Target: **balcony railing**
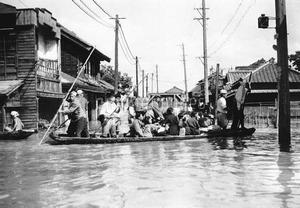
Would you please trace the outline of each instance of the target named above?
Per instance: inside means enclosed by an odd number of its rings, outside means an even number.
[[[60,67],[57,60],[51,60],[43,59],[39,58],[37,65],[37,75],[38,75],[45,78],[53,79],[57,80],[59,77],[59,67]]]

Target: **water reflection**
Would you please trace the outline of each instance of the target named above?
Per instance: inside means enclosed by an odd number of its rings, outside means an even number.
[[[278,156],[277,165],[278,165],[279,173],[277,180],[280,184],[282,187],[282,191],[278,193],[276,197],[280,199],[281,199],[282,204],[282,208],[288,208],[288,200],[293,198],[292,195],[292,191],[291,184],[292,180],[295,175],[293,168],[294,167],[294,163],[292,160],[292,154],[290,153],[284,152],[280,152]]]
[[[31,207],[130,207],[192,207],[262,207],[300,207],[300,175],[295,173],[300,172],[300,145],[294,145],[294,153],[278,153],[278,144],[276,138],[267,134],[258,134],[251,138],[222,138],[166,142],[151,142],[124,144],[90,145],[52,146],[47,145],[37,146],[39,138],[31,138],[27,141],[17,142],[0,142],[0,207]],[[294,139],[295,144],[300,144],[300,140]]]

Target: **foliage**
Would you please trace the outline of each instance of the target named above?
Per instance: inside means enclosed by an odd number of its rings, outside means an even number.
[[[300,51],[296,51],[295,54],[293,54],[289,55],[289,60],[291,64],[291,67],[296,70],[299,71],[300,71]]]
[[[107,82],[113,85],[114,85],[115,79],[115,72],[112,67],[113,66],[101,66],[100,74],[102,79]],[[126,73],[121,73],[119,70],[118,74],[119,80],[119,89],[121,89],[123,91],[127,90],[132,88],[133,83],[132,82],[132,77],[131,77]]]

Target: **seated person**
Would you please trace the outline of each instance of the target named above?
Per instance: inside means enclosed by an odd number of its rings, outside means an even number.
[[[191,114],[190,118],[186,120],[186,135],[196,135],[200,134],[199,127],[200,129],[200,126],[196,118],[196,114],[195,112],[191,112]]]
[[[179,133],[179,121],[178,117],[174,115],[173,110],[173,108],[171,107],[169,109],[168,107],[165,117],[165,121],[164,119],[163,124],[169,125],[167,126],[169,127],[167,132],[166,133],[170,135],[178,135]]]
[[[130,128],[129,135],[131,137],[144,137],[143,129],[144,125],[143,121],[144,117],[144,112],[136,112],[135,118],[133,120],[132,124]]]
[[[103,121],[102,123],[103,135],[105,137],[110,137],[108,136],[115,137],[117,136],[120,123],[120,117],[119,113],[120,111],[120,107],[115,103],[116,99],[115,95],[114,94],[110,94],[107,99],[107,101],[103,104],[101,109],[100,112],[101,117]]]
[[[145,117],[144,122],[145,125],[143,129],[143,133],[144,137],[153,137],[153,133],[157,133],[157,128],[158,126],[154,124],[153,125],[152,118],[150,117]]]
[[[213,118],[212,120],[211,115],[203,114],[200,112],[199,114],[199,118],[198,120],[200,127],[207,127],[211,125],[213,125]]]
[[[19,113],[16,111],[12,111],[11,113],[12,121],[13,119],[12,126],[13,127],[6,127],[5,130],[11,132],[15,131],[19,131],[23,129],[24,125],[19,117]]]

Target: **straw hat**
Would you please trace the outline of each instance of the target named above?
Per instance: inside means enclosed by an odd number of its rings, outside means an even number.
[[[11,116],[18,117],[19,115],[20,114],[16,111],[11,111],[10,115],[11,113]]]
[[[227,94],[227,91],[225,89],[221,89],[223,90],[220,90],[220,94]]]
[[[79,89],[78,91],[77,89],[77,94],[79,95],[83,94],[83,91]]]

